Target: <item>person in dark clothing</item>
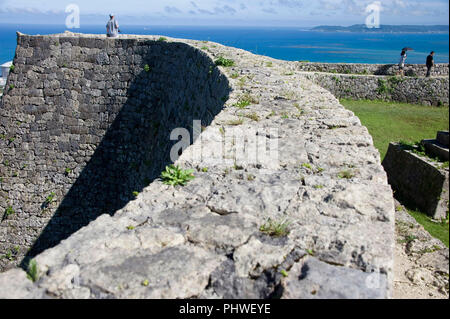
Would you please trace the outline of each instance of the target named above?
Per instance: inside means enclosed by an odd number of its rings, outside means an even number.
[[[426,61],[427,71],[426,77],[430,77],[431,73],[431,70],[434,65],[434,61],[433,57],[434,55],[434,51],[432,51],[427,57]]]

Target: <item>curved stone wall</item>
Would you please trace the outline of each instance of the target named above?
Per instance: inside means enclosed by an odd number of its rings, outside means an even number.
[[[156,178],[170,161],[170,132],[177,127],[191,128],[194,119],[201,120],[206,127],[222,108],[229,91],[228,81],[204,52],[184,43],[171,43],[150,38],[107,39],[99,37],[80,37],[69,34],[53,36],[30,36],[19,34],[14,63],[15,67],[8,77],[7,87],[0,110],[0,210],[2,219],[0,225],[0,260],[0,269],[9,267],[21,261],[23,256],[31,257],[57,243],[103,213],[113,214]]]
[[[0,276],[0,297],[14,298],[388,298],[392,295],[394,238],[394,201],[379,155],[367,130],[353,113],[345,109],[331,93],[310,81],[297,71],[295,63],[276,60],[206,41],[169,39],[170,44],[154,44],[168,46],[191,46],[201,50],[214,61],[220,57],[228,59],[227,67],[219,67],[221,72],[208,68],[209,60],[200,68],[213,77],[210,94],[225,102],[223,108],[175,163],[183,168],[194,170],[195,178],[184,186],[171,187],[157,178],[134,199],[113,215],[104,214],[77,231],[54,247],[44,251],[34,258],[36,269],[30,281],[22,269],[11,269]],[[135,36],[106,40],[100,36],[77,35],[79,43],[116,41],[123,44]],[[220,94],[224,81],[233,88],[228,99]],[[116,145],[104,149],[115,153]],[[192,48],[182,52],[199,52]],[[196,86],[202,82],[190,81]]]

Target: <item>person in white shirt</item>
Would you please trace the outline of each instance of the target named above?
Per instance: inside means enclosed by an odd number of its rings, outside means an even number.
[[[116,19],[115,18],[114,14],[110,14],[110,19],[107,24],[106,26],[107,34],[108,37],[118,37],[118,33],[122,31],[119,30],[119,25]]]

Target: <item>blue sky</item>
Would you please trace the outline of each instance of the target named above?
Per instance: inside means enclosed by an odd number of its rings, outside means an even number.
[[[0,23],[25,23],[64,24],[66,16],[65,9],[70,3],[77,4],[80,9],[81,23],[90,24],[104,24],[110,12],[114,12],[122,24],[159,25],[198,25],[275,26],[292,26],[307,27],[319,25],[342,25],[361,24],[365,22],[366,15],[365,10],[366,6],[376,0],[232,0],[170,0],[166,1],[144,0],[129,0],[125,1],[101,0],[0,0]],[[381,4],[382,10],[380,16],[380,24],[443,24],[448,25],[449,5],[448,0],[378,0]]]

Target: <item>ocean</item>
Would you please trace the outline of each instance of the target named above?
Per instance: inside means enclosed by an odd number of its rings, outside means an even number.
[[[401,49],[406,46],[415,49],[408,53],[407,63],[425,63],[426,57],[432,49],[435,53],[435,63],[449,63],[449,34],[374,33],[315,32],[300,28],[264,27],[225,27],[161,26],[131,26],[121,25],[121,32],[131,34],[149,34],[180,38],[211,41],[247,50],[256,54],[264,55],[279,59],[294,61],[299,60],[315,62],[346,63],[381,63],[385,64],[398,63]],[[13,59],[16,45],[16,30],[28,34],[45,34],[60,33],[66,30],[65,25],[22,25],[0,24],[0,64]],[[69,30],[75,32],[100,34],[105,32],[105,28],[102,24],[95,26],[84,26],[79,29]]]

